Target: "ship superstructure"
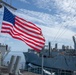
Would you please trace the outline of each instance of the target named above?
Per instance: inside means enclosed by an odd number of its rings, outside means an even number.
[[[1,44],[0,42],[0,65],[2,65],[5,58],[8,54],[10,51],[10,47],[7,45]]]

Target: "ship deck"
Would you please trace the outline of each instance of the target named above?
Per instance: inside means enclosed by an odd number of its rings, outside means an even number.
[[[41,75],[39,74],[33,73],[31,72],[25,71],[20,74],[21,75]],[[0,74],[3,75],[10,75],[7,73],[3,73],[5,74]]]
[[[21,74],[26,75],[41,75],[39,74],[33,73],[31,72],[25,71]]]

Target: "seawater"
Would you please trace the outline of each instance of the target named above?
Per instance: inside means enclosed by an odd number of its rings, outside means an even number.
[[[24,69],[25,68],[25,64],[26,60],[25,62],[25,56],[24,58],[23,52],[19,51],[10,51],[6,57],[5,56],[4,63],[6,65],[8,65],[8,62],[10,62],[10,59],[12,55],[17,56],[21,56],[21,60],[19,66],[20,69]]]

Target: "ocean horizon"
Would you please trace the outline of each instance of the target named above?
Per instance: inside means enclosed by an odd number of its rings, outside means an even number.
[[[25,61],[26,63],[25,58],[22,51],[10,51],[6,57],[5,57],[4,61],[4,65],[8,65],[8,61],[9,62],[12,55],[17,56],[21,56],[21,59],[19,67],[20,69],[24,69],[25,67]]]

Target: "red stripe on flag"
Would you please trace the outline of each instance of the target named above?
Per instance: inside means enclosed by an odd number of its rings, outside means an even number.
[[[16,26],[13,27],[12,25],[3,22],[2,24],[4,25],[2,26],[2,31],[1,31],[2,33],[7,33],[10,34],[14,38],[24,41],[28,46],[32,47],[34,49],[39,52],[42,48],[44,46],[44,39],[40,37],[38,37],[31,34],[29,34],[25,32],[24,31],[16,27]],[[39,33],[38,36],[40,36]],[[30,37],[33,37],[33,38],[30,38]],[[19,32],[21,32],[20,34]],[[25,35],[27,35],[26,37]],[[33,38],[35,38],[34,40]],[[42,43],[41,41],[43,41]],[[18,32],[18,31],[20,31]],[[38,39],[36,40],[36,39]],[[37,35],[37,34],[36,34]],[[28,37],[29,36],[29,37]],[[41,40],[41,41],[40,40]]]
[[[38,52],[40,52],[44,46],[45,44],[45,40],[42,34],[41,28],[40,28],[34,24],[21,18],[17,16],[16,15],[14,20],[15,20],[15,25],[13,25],[14,23],[11,22],[13,21],[8,21],[9,19],[7,21],[3,21],[2,23],[2,27],[1,32],[3,33],[7,33],[13,37],[13,38],[21,40],[27,44],[29,46]]]

